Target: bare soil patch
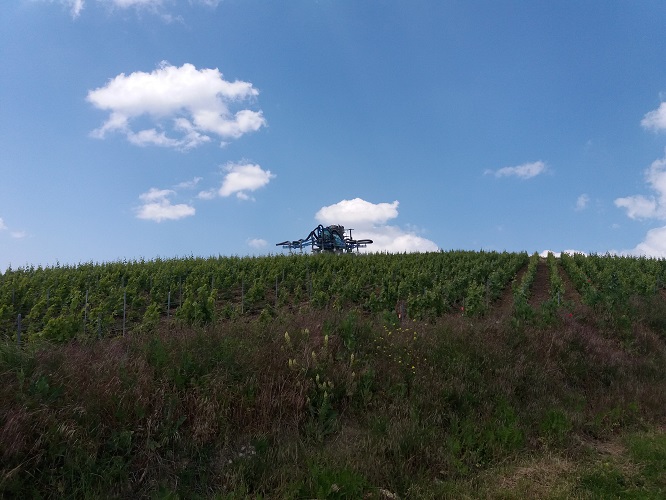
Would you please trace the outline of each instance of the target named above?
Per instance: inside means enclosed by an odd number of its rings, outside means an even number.
[[[550,296],[550,273],[545,259],[541,258],[538,262],[534,282],[532,283],[529,303],[531,307],[538,308],[540,305],[549,300]]]

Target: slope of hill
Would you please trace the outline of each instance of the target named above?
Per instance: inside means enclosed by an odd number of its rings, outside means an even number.
[[[226,258],[82,265],[71,268],[9,270],[0,282],[0,413],[0,490],[5,496],[84,497],[316,498],[619,497],[662,498],[666,492],[666,304],[661,287],[666,266],[662,261],[578,255],[558,259],[507,253],[442,252],[422,255],[330,256],[285,256],[254,259]]]

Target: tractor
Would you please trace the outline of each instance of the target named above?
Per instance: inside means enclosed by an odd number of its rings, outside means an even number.
[[[306,238],[293,241],[286,241],[275,244],[291,251],[298,249],[302,252],[304,248],[311,247],[312,253],[352,253],[356,250],[366,247],[374,242],[369,239],[364,239],[358,240],[352,239],[352,233],[353,229],[349,229],[349,236],[345,237],[345,228],[341,225],[332,225],[325,227],[320,224],[308,234]]]

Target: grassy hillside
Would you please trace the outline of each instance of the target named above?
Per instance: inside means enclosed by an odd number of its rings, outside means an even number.
[[[666,301],[661,292],[662,261],[602,257],[545,259],[519,254],[439,254],[420,256],[378,256],[374,259],[319,259],[310,257],[221,260],[225,270],[216,275],[214,263],[205,260],[206,272],[193,272],[202,261],[169,262],[183,268],[171,274],[172,291],[184,288],[180,303],[168,308],[158,301],[159,273],[127,272],[157,263],[93,266],[68,269],[11,271],[3,276],[0,294],[5,341],[0,346],[0,490],[7,497],[284,498],[584,498],[617,497],[664,498],[666,491]],[[101,292],[81,293],[94,283],[97,275],[98,290],[113,290],[116,308],[120,287],[104,287],[105,281],[133,284],[123,335],[118,310],[113,309],[100,340],[92,308],[106,308]],[[14,313],[28,319],[18,347]],[[70,284],[68,294],[48,276]],[[51,282],[47,308],[44,292],[37,289]],[[85,277],[81,286],[66,272]]]

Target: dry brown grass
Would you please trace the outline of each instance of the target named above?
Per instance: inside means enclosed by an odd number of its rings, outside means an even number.
[[[518,465],[507,468],[505,473],[497,475],[493,470],[492,481],[496,481],[496,489],[489,495],[496,498],[529,498],[534,499],[557,498],[564,498],[571,497],[575,481],[578,464],[571,460],[557,455],[547,454],[548,455],[535,457]]]

